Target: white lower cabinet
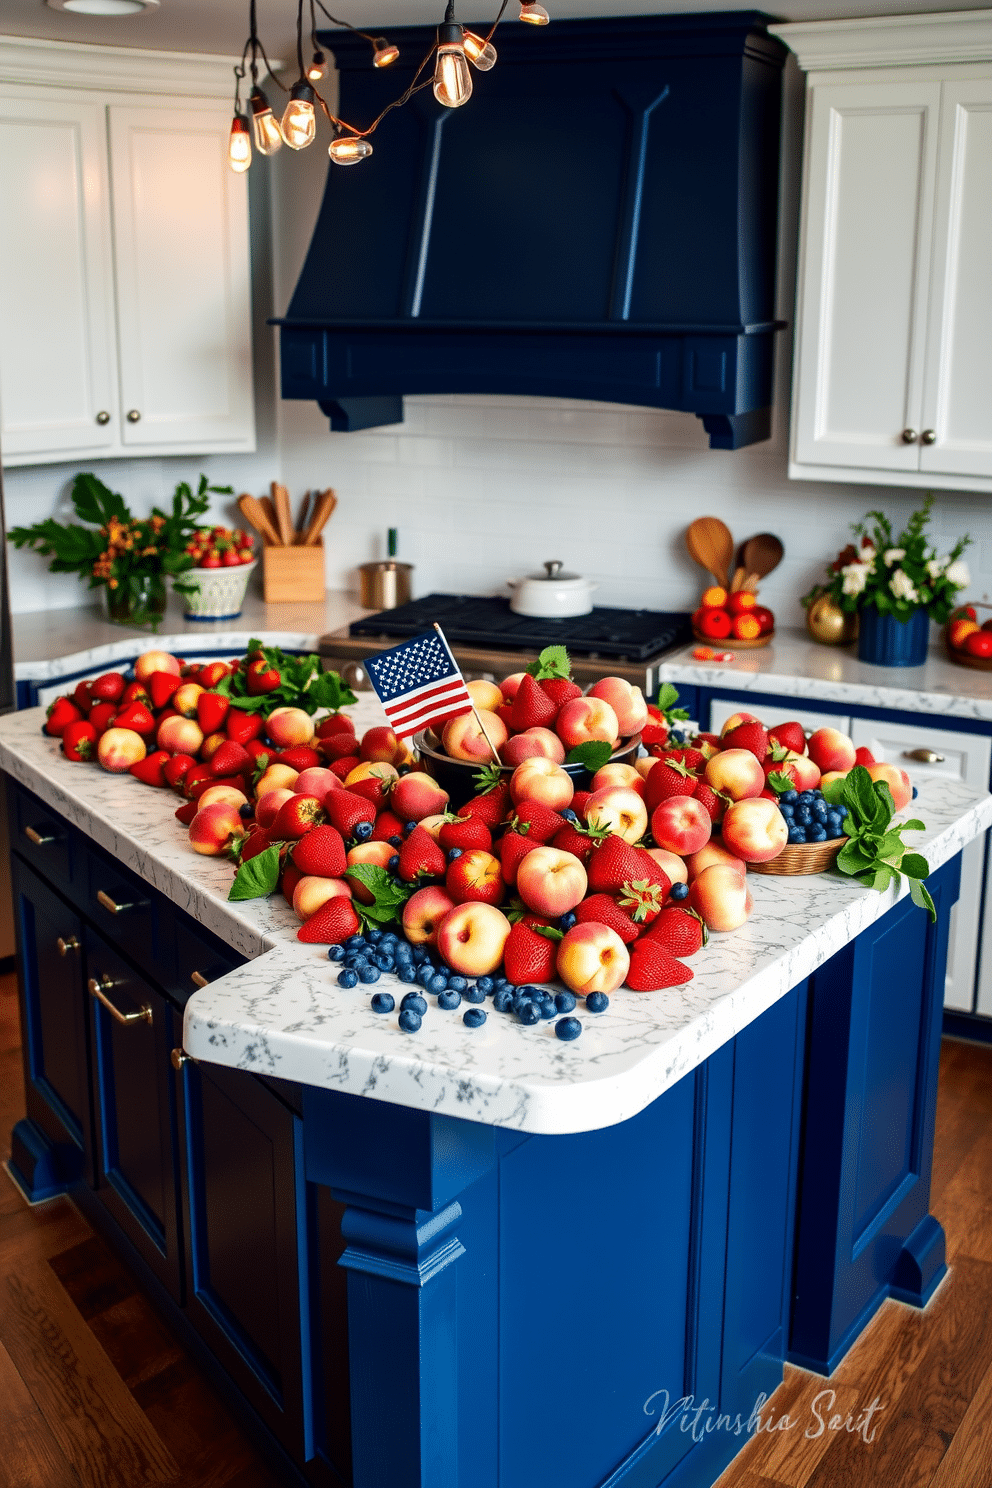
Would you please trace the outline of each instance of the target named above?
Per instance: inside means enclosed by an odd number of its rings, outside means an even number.
[[[992,759],[992,739],[986,736],[898,723],[854,718],[850,732],[856,746],[866,746],[879,762],[889,762],[906,770],[914,784],[936,776],[959,780],[979,791],[988,789]],[[986,968],[978,970],[979,995],[976,1003],[976,964],[979,954],[986,834],[969,844],[962,852],[960,898],[952,911],[944,1006],[955,1011],[992,1014],[992,954],[987,945],[982,957]]]

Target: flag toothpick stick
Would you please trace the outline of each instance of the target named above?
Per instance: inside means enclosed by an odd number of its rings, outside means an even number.
[[[499,754],[481,718],[478,710],[473,701],[472,712],[489,747],[494,761],[499,767],[502,763]],[[433,627],[447,648],[448,644],[439,624],[434,622]]]

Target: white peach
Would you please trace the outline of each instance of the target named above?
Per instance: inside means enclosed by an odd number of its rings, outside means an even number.
[[[327,878],[315,875],[308,875],[301,878],[293,890],[292,908],[300,920],[305,921],[325,903],[335,897],[352,897],[352,887],[342,878]]]
[[[648,708],[641,689],[619,676],[608,676],[599,680],[589,689],[587,696],[602,699],[608,703],[616,715],[621,736],[628,737],[641,731],[648,719]]]
[[[510,779],[510,795],[515,804],[528,800],[538,802],[557,812],[569,806],[574,794],[574,783],[571,776],[558,764],[546,757],[539,756],[527,759],[515,769]]]
[[[732,748],[723,750],[708,761],[704,773],[705,782],[715,791],[729,796],[734,801],[758,796],[765,787],[765,776],[760,762],[750,750]]]
[[[198,810],[189,827],[189,840],[195,851],[203,855],[214,856],[225,854],[233,843],[245,835],[245,826],[236,807],[223,803],[218,803]]]
[[[147,749],[145,743],[140,734],[133,730],[121,727],[111,727],[100,736],[97,747],[97,754],[99,762],[104,769],[113,773],[122,773],[128,771],[132,765],[146,759]]]
[[[728,807],[721,824],[723,840],[727,848],[746,863],[764,863],[776,858],[788,843],[788,827],[776,801],[758,797],[734,802]]]
[[[712,840],[686,859],[687,881],[691,883],[707,868],[718,863],[735,867],[742,877],[746,874],[746,866],[743,860],[716,841]]]
[[[555,730],[568,750],[587,742],[602,741],[615,746],[620,734],[620,728],[616,713],[607,701],[596,697],[584,696],[566,701],[555,721]]]
[[[505,698],[500,686],[493,682],[483,679],[475,679],[465,684],[476,708],[492,712],[503,705]]]
[[[280,749],[309,744],[313,738],[315,730],[313,718],[302,709],[293,707],[282,707],[274,710],[266,720],[266,734],[273,745]]]
[[[688,870],[686,860],[674,853],[662,848],[655,847],[646,849],[649,854],[658,864],[666,874],[671,884],[688,882]]]
[[[399,746],[399,740],[393,729],[388,726],[383,725],[370,728],[363,734],[359,748],[361,761],[393,763]]]
[[[494,712],[480,709],[477,714],[470,712],[450,720],[445,724],[442,735],[442,747],[451,758],[475,762],[492,762],[493,749],[499,752],[507,742],[508,730],[502,719]]]
[[[169,702],[170,707],[187,719],[197,719],[197,700],[207,690],[196,682],[184,682],[173,694]]]
[[[526,673],[521,671],[509,675],[500,681],[499,685],[503,700],[507,703],[512,703]]]
[[[204,735],[196,719],[175,715],[169,715],[159,724],[156,734],[156,746],[173,754],[182,754],[197,755],[204,741]]]
[[[141,654],[135,661],[134,666],[135,679],[139,682],[144,682],[156,672],[164,672],[177,676],[181,675],[181,665],[179,660],[169,653],[159,650],[153,650]]]
[[[584,814],[587,826],[605,829],[621,837],[630,844],[640,841],[646,833],[648,824],[648,812],[644,797],[637,791],[627,786],[609,786],[593,792],[586,804]]]
[[[700,916],[711,931],[724,932],[735,930],[745,923],[754,905],[745,879],[733,865],[719,863],[706,868],[691,886],[687,902]]]
[[[285,802],[293,797],[296,792],[288,788],[282,787],[274,787],[257,797],[255,809],[255,821],[261,827],[266,829],[272,825],[280,809]]]
[[[295,792],[314,796],[323,803],[324,797],[331,792],[343,788],[342,783],[331,769],[320,766],[312,766],[300,772],[295,783]]]
[[[612,993],[621,986],[628,973],[630,960],[626,946],[615,931],[600,923],[591,921],[576,925],[565,934],[558,950],[556,966],[558,975],[570,990],[582,996],[594,991]]]
[[[528,758],[545,757],[559,764],[563,763],[565,758],[564,746],[556,734],[545,728],[536,726],[509,737],[501,751],[502,760],[506,764],[516,766]]]
[[[277,789],[294,789],[300,773],[290,766],[277,761],[267,766],[255,786],[256,797],[260,798],[268,792]]]
[[[807,753],[821,772],[847,770],[853,767],[856,762],[855,755],[855,747],[850,737],[838,730],[828,727],[823,727],[813,732],[807,743]]]
[[[492,974],[502,962],[504,948],[511,929],[508,919],[494,906],[473,901],[456,906],[446,914],[439,927],[437,937],[437,947],[445,962],[459,974],[474,977]]]
[[[444,889],[437,885],[430,885],[415,891],[403,907],[402,920],[403,931],[410,944],[425,944],[436,945],[439,927],[445,916],[455,907],[454,902]]]
[[[449,794],[433,778],[422,771],[415,771],[398,778],[390,794],[390,809],[403,822],[420,821],[425,817],[444,812],[450,799]]]
[[[889,763],[881,762],[867,767],[872,781],[883,781],[888,784],[893,797],[895,808],[898,812],[908,805],[912,799],[912,782],[907,772]]]
[[[720,732],[720,739],[724,738],[737,727],[744,723],[751,722],[760,722],[755,715],[745,712],[739,712],[730,716],[723,725]]]
[[[248,804],[246,795],[240,790],[232,786],[219,784],[207,788],[197,799],[198,810],[202,810],[207,806],[220,803],[228,804],[238,808]]]
[[[712,822],[707,810],[691,796],[671,796],[656,807],[651,818],[651,829],[656,845],[680,856],[686,857],[700,850],[709,840],[712,833]]]
[[[590,788],[594,793],[609,787],[621,786],[630,788],[643,796],[646,788],[644,783],[646,772],[642,772],[634,766],[618,761],[612,761],[603,766],[593,775]],[[655,760],[650,760],[650,764],[654,764]]]
[[[397,851],[389,842],[375,841],[365,841],[349,849],[346,855],[347,866],[362,863],[386,869],[389,861]],[[356,879],[351,879],[353,897],[363,904],[373,904],[375,895]]]
[[[585,896],[588,885],[586,869],[577,856],[546,844],[533,849],[522,858],[518,867],[516,881],[517,893],[529,910],[541,916],[556,918],[575,908]]]

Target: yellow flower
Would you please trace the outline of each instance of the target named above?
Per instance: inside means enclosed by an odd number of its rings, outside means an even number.
[[[114,590],[118,585],[118,580],[110,577],[108,587]]]

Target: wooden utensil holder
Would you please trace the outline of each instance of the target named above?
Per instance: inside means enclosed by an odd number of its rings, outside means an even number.
[[[265,545],[262,553],[263,571],[263,594],[266,603],[319,603],[324,601],[326,592],[324,566],[324,550],[322,540],[312,545],[306,546]]]

